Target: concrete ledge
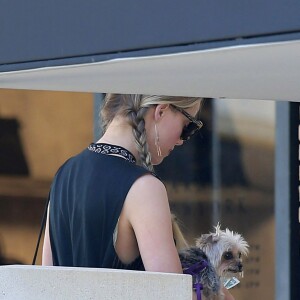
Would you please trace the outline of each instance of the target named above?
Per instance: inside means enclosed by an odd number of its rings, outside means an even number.
[[[169,300],[192,300],[192,277],[188,275],[163,273],[131,271],[125,270],[102,269],[86,268],[52,267],[14,265],[0,267],[0,299],[10,300],[23,299],[21,300],[50,299],[103,299],[156,300],[160,299]]]

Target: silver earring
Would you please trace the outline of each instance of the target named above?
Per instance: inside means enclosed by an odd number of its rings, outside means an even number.
[[[159,143],[159,136],[156,124],[155,122],[155,144],[157,152],[158,157],[161,157],[162,155]]]

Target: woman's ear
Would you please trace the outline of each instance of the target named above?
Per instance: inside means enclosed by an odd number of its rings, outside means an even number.
[[[155,107],[154,116],[156,122],[160,120],[164,115],[166,111],[169,108],[169,104],[160,104]]]

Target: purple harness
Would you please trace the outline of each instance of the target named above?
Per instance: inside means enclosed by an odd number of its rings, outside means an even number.
[[[197,300],[201,300],[201,290],[203,290],[203,285],[201,284],[197,275],[205,268],[209,265],[208,264],[206,260],[201,260],[201,261],[194,264],[188,267],[184,266],[182,267],[184,268],[183,271],[184,274],[188,274],[196,277],[195,283],[193,284],[193,288],[196,292],[197,298]]]

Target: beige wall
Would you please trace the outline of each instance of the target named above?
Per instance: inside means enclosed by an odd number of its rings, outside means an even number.
[[[16,118],[20,124],[20,136],[30,173],[30,177],[25,179],[0,175],[0,240],[5,256],[19,260],[27,264],[31,263],[36,243],[45,202],[51,181],[56,171],[64,161],[84,148],[93,140],[93,95],[86,93],[76,93],[37,91],[14,90],[0,90],[0,118]],[[41,259],[39,254],[37,262],[40,263]]]
[[[58,167],[71,155],[75,154],[80,151],[92,141],[93,137],[93,94],[84,93],[51,92],[45,91],[2,90],[1,90],[0,91],[0,118],[13,117],[18,119],[21,125],[20,132],[25,154],[29,165],[31,178],[48,179],[52,178]]]

